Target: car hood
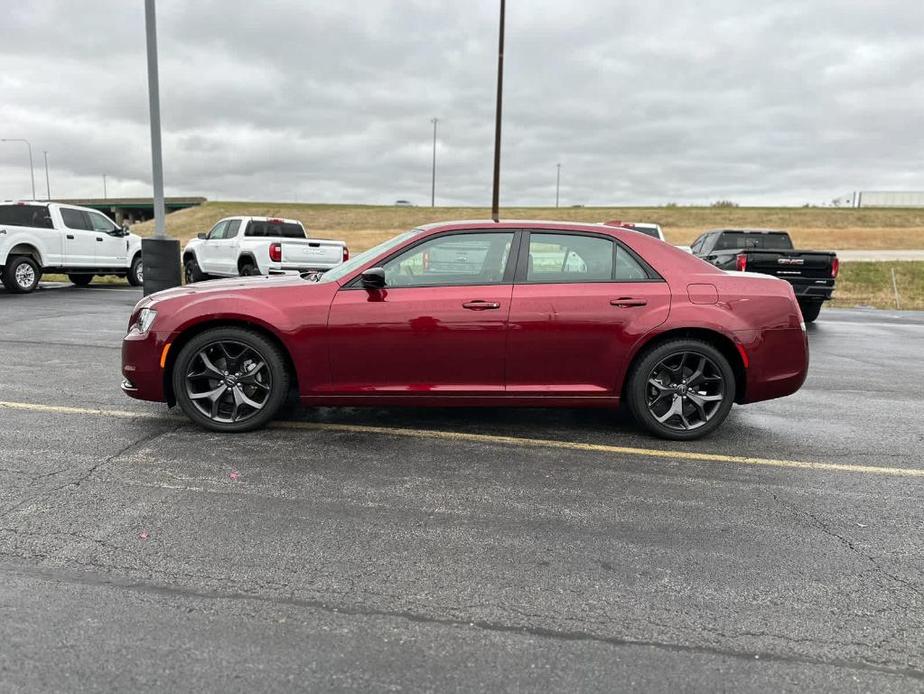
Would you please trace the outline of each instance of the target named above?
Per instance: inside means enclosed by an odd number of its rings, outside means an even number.
[[[288,286],[303,288],[312,286],[313,283],[296,275],[271,275],[269,276],[254,276],[224,279],[210,280],[173,288],[154,293],[142,300],[142,305],[174,299],[211,294],[247,292],[281,288]]]

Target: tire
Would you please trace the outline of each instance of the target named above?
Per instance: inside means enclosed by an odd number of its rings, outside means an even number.
[[[19,294],[30,293],[36,289],[42,276],[42,271],[38,264],[29,256],[13,256],[8,258],[0,279],[5,287],[9,292]]]
[[[803,319],[807,323],[814,322],[819,316],[822,305],[822,301],[801,301],[799,304]]]
[[[239,268],[239,276],[256,276],[260,274],[260,272],[256,265],[250,260],[245,260],[240,263]]]
[[[711,433],[725,420],[732,406],[735,395],[735,375],[730,363],[721,352],[709,343],[694,339],[676,339],[659,344],[644,352],[629,375],[625,394],[629,409],[636,421],[649,432],[660,438],[683,441],[698,439]]]
[[[202,272],[195,257],[189,257],[184,264],[184,275],[185,283],[189,284],[202,281],[207,280],[208,276]]]
[[[192,421],[209,430],[227,433],[250,431],[264,426],[275,417],[288,396],[291,380],[284,354],[274,342],[260,334],[243,328],[230,327],[209,329],[191,339],[181,350],[175,362],[171,376],[175,398],[181,409]]]
[[[127,276],[128,284],[134,287],[143,286],[143,264],[141,254],[136,254],[133,260]]]
[[[92,281],[95,275],[85,274],[67,274],[68,278],[71,282],[73,284],[78,287],[88,287]]]

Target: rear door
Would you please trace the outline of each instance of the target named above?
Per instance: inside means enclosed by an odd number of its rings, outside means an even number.
[[[61,207],[60,212],[64,228],[64,242],[65,264],[68,268],[91,268],[96,266],[96,251],[98,233],[94,230],[91,220],[84,210],[66,207]]]
[[[507,393],[513,395],[554,395],[568,397],[613,396],[627,366],[628,356],[639,338],[667,319],[670,306],[669,286],[636,255],[609,235],[587,232],[534,230],[523,237],[510,310],[507,361]]]
[[[63,235],[55,229],[48,206],[8,204],[0,206],[0,258],[6,258],[9,249],[20,243],[29,243],[37,246],[45,267],[53,267],[63,262]]]
[[[233,219],[228,221],[222,235],[223,237],[217,244],[217,261],[219,265],[219,272],[226,275],[236,275],[238,271],[237,266],[239,251],[239,244],[238,237],[242,223],[241,219]]]

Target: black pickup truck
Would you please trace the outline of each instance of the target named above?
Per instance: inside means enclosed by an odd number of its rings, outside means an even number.
[[[752,272],[772,275],[788,281],[793,287],[805,321],[812,322],[818,317],[823,302],[831,298],[838,272],[838,261],[835,252],[796,250],[787,231],[751,229],[718,229],[705,232],[691,246],[691,253],[722,269]]]

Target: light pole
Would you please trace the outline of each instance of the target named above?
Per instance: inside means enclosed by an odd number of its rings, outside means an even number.
[[[555,207],[559,209],[559,198],[560,184],[560,180],[561,162],[556,165],[557,170],[556,179],[556,188]]]
[[[437,126],[439,119],[434,117],[431,121],[433,125],[433,135],[432,158],[431,190],[431,208],[435,207],[435,184],[436,162],[436,150]]]
[[[495,140],[492,205],[492,218],[495,222],[499,221],[499,187],[500,165],[501,132],[502,112],[503,66],[505,23],[505,0],[500,0],[500,10],[498,56],[497,91],[496,104]]]
[[[48,163],[47,151],[43,150],[45,170],[46,180],[46,194],[47,200],[51,201],[50,192],[50,181]]]
[[[102,177],[103,182],[103,186],[104,200],[108,199],[107,186],[107,179],[106,174],[103,174]]]
[[[28,149],[30,170],[32,193],[32,200],[36,199],[35,189],[34,172],[31,143],[27,139],[13,138],[2,138],[0,142],[20,142],[25,143]]]
[[[155,233],[153,238],[142,239],[143,275],[144,295],[181,285],[180,270],[180,248],[178,240],[168,238],[165,229],[165,210],[160,119],[155,0],[145,0],[145,17],[151,139],[153,197],[155,224]]]

